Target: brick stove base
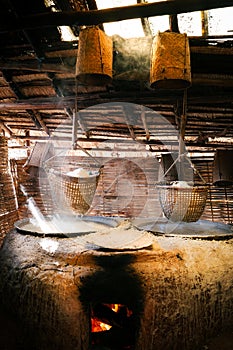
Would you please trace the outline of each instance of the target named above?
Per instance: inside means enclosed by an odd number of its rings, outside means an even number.
[[[5,308],[19,323],[22,333],[23,349],[44,350],[58,350],[121,349],[127,348],[116,343],[93,346],[92,341],[90,318],[90,306],[105,303],[124,304],[133,311],[133,327],[127,331],[132,340],[131,350],[168,350],[173,349],[185,350],[202,349],[206,341],[222,330],[232,325],[233,319],[233,271],[232,267],[233,257],[233,240],[223,241],[210,241],[165,237],[155,237],[153,248],[136,251],[125,251],[119,252],[95,250],[89,250],[79,244],[75,238],[52,239],[42,238],[21,234],[13,230],[6,237],[0,253],[0,299]]]

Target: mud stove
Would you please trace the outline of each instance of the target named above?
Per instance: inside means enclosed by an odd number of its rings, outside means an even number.
[[[153,245],[146,249],[114,251],[101,249],[95,249],[80,244],[75,237],[65,238],[52,238],[21,234],[14,230],[6,236],[0,255],[0,299],[7,309],[19,322],[25,349],[44,350],[98,350],[140,350],[173,349],[186,350],[200,349],[208,339],[215,335],[218,331],[233,323],[233,295],[232,291],[233,275],[232,267],[233,255],[233,240],[195,240],[187,238],[158,236],[154,238]]]

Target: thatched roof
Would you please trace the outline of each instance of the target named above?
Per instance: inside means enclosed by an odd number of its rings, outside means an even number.
[[[148,81],[150,65],[149,47],[152,39],[150,35],[140,39],[125,39],[113,36],[114,60],[113,64],[114,72],[112,83],[106,86],[91,86],[80,83],[75,76],[75,67],[77,56],[79,31],[81,26],[87,24],[98,24],[102,29],[102,23],[141,16],[144,24],[148,13],[154,15],[178,13],[233,5],[233,1],[226,0],[221,2],[215,1],[193,1],[176,0],[159,3],[142,4],[119,10],[113,9],[98,11],[95,0],[59,0],[53,1],[53,6],[58,12],[53,12],[53,8],[46,7],[43,0],[26,1],[5,0],[1,2],[0,41],[0,128],[13,137],[29,138],[32,130],[43,131],[43,138],[47,137],[67,118],[72,119],[74,109],[82,110],[101,103],[126,102],[145,106],[159,113],[169,120],[176,128],[178,127],[183,98],[183,91],[151,89]],[[198,150],[206,146],[210,149],[222,146],[230,147],[233,134],[233,71],[232,67],[233,45],[233,35],[219,37],[189,37],[191,56],[192,86],[187,90],[187,111],[186,144]],[[113,123],[106,121],[106,111],[97,114],[93,109],[91,114],[83,112],[79,124],[84,139],[93,140],[96,136],[105,137],[139,137],[153,147],[154,142],[147,133],[153,126],[153,120],[146,116],[139,129],[130,126],[130,121],[122,110],[115,111]],[[77,41],[63,41],[58,25],[69,25],[77,37]],[[222,143],[215,137],[221,137]],[[119,132],[119,127],[124,131]]]

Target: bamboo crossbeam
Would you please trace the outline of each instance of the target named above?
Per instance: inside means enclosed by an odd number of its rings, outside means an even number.
[[[1,129],[5,132],[9,134],[11,137],[12,133],[12,130],[4,123],[0,121],[0,129]]]
[[[100,10],[81,11],[73,12],[50,12],[26,17],[14,18],[13,17],[11,22],[8,17],[1,17],[0,26],[0,32],[30,29],[35,28],[68,25],[66,26],[96,25],[106,23],[119,21],[136,18],[143,18],[155,16],[170,15],[195,11],[200,11],[219,8],[229,7],[233,5],[233,0],[222,0],[221,2],[218,0],[188,0],[190,1],[182,0],[169,0],[155,3],[144,3],[128,6],[112,8]]]
[[[50,135],[50,132],[44,121],[41,117],[39,112],[38,111],[34,111],[34,115],[37,120],[41,126],[42,128],[46,133],[46,134]]]

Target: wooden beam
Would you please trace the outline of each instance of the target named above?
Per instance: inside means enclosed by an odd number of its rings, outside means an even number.
[[[35,60],[29,61],[25,63],[20,60],[10,60],[0,59],[0,69],[5,70],[23,70],[36,72],[57,73],[70,73],[75,74],[75,65],[73,66],[57,63],[46,63],[46,61],[39,63]],[[208,45],[204,46],[198,45],[197,47],[197,43],[201,44],[203,42],[207,44],[206,39],[212,39],[210,38],[219,39],[231,39],[233,38],[232,34],[228,36],[218,36],[205,38],[205,40],[201,37],[195,38],[197,37],[189,37],[191,54],[196,54],[219,55],[233,55],[232,47],[221,47],[214,45],[212,46]],[[140,41],[145,42],[145,40],[140,37]],[[76,52],[74,51],[73,57],[76,57]],[[57,52],[56,55],[59,56],[59,52]],[[145,51],[145,56],[147,54]]]
[[[142,19],[141,17],[141,22],[143,30],[145,36],[150,36],[154,35],[152,33],[151,27],[149,22],[148,17],[143,17]],[[137,0],[138,5],[139,4],[145,3],[148,1],[146,0]]]
[[[34,115],[38,121],[42,128],[46,133],[48,135],[50,135],[50,132],[44,121],[41,117],[40,113],[38,111],[34,111]]]
[[[191,147],[193,152],[197,149],[200,151],[206,152],[209,149],[213,150],[219,147],[232,148],[232,144],[229,142],[224,142],[218,143],[215,141],[210,141],[203,146],[199,145],[195,140],[191,141],[187,140],[185,142],[186,147]],[[99,143],[103,142],[108,141],[108,144],[111,141],[115,143],[120,143],[125,142],[125,139],[119,138],[97,138],[93,137],[89,139],[83,138],[79,138],[78,141],[81,142],[86,142]],[[11,139],[24,140],[50,140],[52,139],[48,136],[16,135],[12,134]],[[151,151],[155,151],[154,152],[158,151],[158,149],[165,150],[167,149],[167,145],[162,143],[161,141],[155,140],[150,140],[148,141],[141,141],[142,144],[148,145],[156,147],[157,148]],[[52,137],[53,140],[68,141],[70,142],[70,135],[66,137]],[[171,142],[173,141],[169,142],[169,147],[172,146],[177,146],[177,141],[173,142]],[[131,139],[132,138],[127,139],[130,141]]]
[[[197,54],[216,55],[222,55],[226,56],[230,55],[231,56],[233,55],[233,51],[232,47],[223,47],[213,46],[207,45],[209,46],[191,46],[190,48],[191,54]],[[201,39],[199,42],[201,43]]]
[[[19,60],[11,60],[5,61],[7,60],[0,59],[0,69],[3,70],[24,70],[36,72],[42,72],[63,73],[71,73],[75,74],[75,68],[73,67],[63,65],[59,64],[49,64],[43,63],[39,64],[37,61],[29,62],[25,63]]]
[[[145,3],[128,6],[107,9],[99,10],[82,11],[72,12],[52,12],[29,16],[22,17],[10,20],[8,16],[0,16],[0,32],[4,32],[36,28],[68,25],[66,26],[79,25],[77,26],[86,25],[100,25],[98,24],[113,22],[136,18],[142,18],[156,16],[168,15],[219,8],[229,7],[233,5],[233,0],[222,0],[221,2],[218,0],[188,0],[190,1],[182,0],[170,0],[154,3]]]
[[[41,128],[41,126],[35,115],[33,110],[29,109],[26,110],[29,115],[31,120],[34,124],[36,128],[40,130]]]
[[[200,85],[204,86],[205,85],[210,86],[229,87],[233,87],[233,75],[207,74],[200,74],[202,73],[195,74],[195,72],[192,76],[192,84]]]
[[[81,130],[85,135],[88,139],[90,136],[90,131],[86,129],[82,116],[80,112],[78,112],[77,117],[77,121],[79,126]]]
[[[9,85],[10,89],[12,90],[15,95],[17,99],[21,99],[25,98],[25,97],[18,88],[18,87],[12,80],[12,76],[11,72],[10,72],[3,70],[2,73],[2,75],[5,80]]]
[[[145,113],[145,109],[146,108],[142,107],[141,115],[141,119],[146,133],[146,140],[149,141],[150,139],[150,133],[147,125]]]
[[[1,129],[5,132],[9,134],[11,136],[13,134],[11,129],[4,123],[1,121],[0,122],[0,129]]]
[[[36,127],[36,128],[40,129],[44,129],[42,130],[45,131],[47,135],[50,135],[50,131],[49,130],[42,119],[38,111],[28,110],[27,111],[29,114],[31,119]]]
[[[21,111],[29,109],[34,110],[62,110],[66,107],[73,107],[74,103],[70,98],[66,99],[60,98],[49,99],[45,98],[42,99],[38,98],[40,99],[23,100],[20,102],[10,103],[0,103],[0,111],[5,110],[9,112],[9,110],[13,111]]]
[[[107,93],[105,92],[96,94],[88,93],[78,97],[78,102],[80,109],[80,111],[87,107],[111,102],[112,103],[118,103],[125,102],[141,104],[148,108],[153,109],[162,114],[164,111],[169,110],[176,102],[180,93],[175,91],[161,92],[152,91],[137,92],[128,90],[128,91],[119,92],[119,91]],[[60,113],[65,115],[64,108],[69,108],[72,110],[74,107],[74,97],[70,96],[63,98],[50,97],[40,98],[31,98],[17,102],[5,102],[0,103],[0,112],[6,111],[13,114],[30,109],[33,110],[50,110],[52,114]],[[197,91],[193,92],[194,85],[190,90],[188,101],[189,110],[195,108],[195,112],[202,109],[214,111],[217,109],[220,111],[224,111],[228,106],[223,105],[226,103],[232,103],[232,94],[229,92],[220,90],[215,93],[211,91],[203,92],[202,95]],[[228,76],[220,76],[221,82],[226,85],[229,77],[229,85],[232,86],[232,79]],[[218,85],[217,75],[215,76],[210,75],[211,82]],[[201,80],[202,84],[204,83],[203,75],[195,75],[194,80]],[[214,103],[215,104],[214,108],[210,105]],[[219,106],[215,105],[219,102]]]
[[[124,117],[126,122],[127,127],[130,133],[130,137],[131,136],[133,140],[136,140],[136,134],[135,136],[133,125],[130,124],[126,113],[124,113]]]

